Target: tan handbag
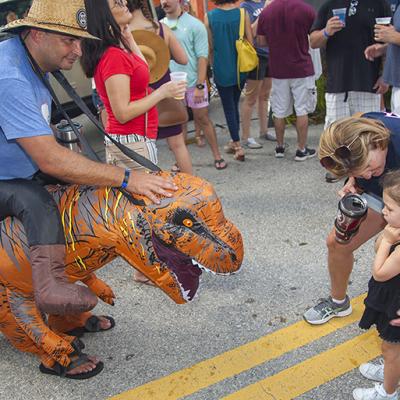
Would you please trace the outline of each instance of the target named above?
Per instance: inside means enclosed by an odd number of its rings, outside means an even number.
[[[185,106],[182,101],[172,98],[165,98],[158,103],[157,106],[159,125],[159,127],[166,127],[170,126],[183,124],[188,121],[188,115],[187,110]]]

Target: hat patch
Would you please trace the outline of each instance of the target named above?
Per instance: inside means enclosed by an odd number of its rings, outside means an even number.
[[[77,12],[76,16],[76,20],[79,26],[83,29],[87,29],[87,17],[85,9],[79,9]]]

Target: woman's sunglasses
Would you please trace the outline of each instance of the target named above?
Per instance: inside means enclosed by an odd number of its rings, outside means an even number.
[[[126,1],[124,0],[114,0],[114,5],[110,8],[112,9],[116,7],[118,7],[122,8],[126,6]]]
[[[327,169],[329,169],[334,168],[337,164],[337,162],[331,157],[333,156],[348,163],[351,156],[351,152],[350,148],[354,143],[360,136],[356,136],[348,145],[342,145],[336,149],[335,150],[334,152],[329,155],[322,158],[321,158],[320,162],[323,167]]]

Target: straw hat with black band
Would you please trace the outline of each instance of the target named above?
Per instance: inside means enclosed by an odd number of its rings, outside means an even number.
[[[34,28],[75,37],[93,39],[99,39],[87,33],[87,20],[84,0],[33,0],[33,1],[27,16],[25,18],[16,20],[8,24],[0,29],[1,32],[5,32],[18,33],[24,29],[29,28]]]
[[[139,47],[148,64],[150,72],[150,83],[156,82],[162,78],[168,70],[170,59],[170,54],[169,49],[164,40],[160,36],[153,32],[144,30],[135,30],[131,32],[135,41]]]

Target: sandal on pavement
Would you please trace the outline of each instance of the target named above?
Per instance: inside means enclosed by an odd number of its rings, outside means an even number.
[[[40,372],[46,374],[53,375],[69,379],[73,379],[80,380],[88,379],[97,375],[102,371],[104,367],[104,363],[101,361],[99,361],[94,369],[90,371],[84,373],[74,374],[68,374],[68,370],[73,368],[66,368],[57,363],[55,366],[55,369],[47,368],[41,363],[39,367]],[[85,362],[90,361],[87,358]],[[77,365],[74,365],[74,369]]]
[[[233,141],[229,141],[224,147],[224,149],[225,153],[230,154],[234,154],[235,152]]]
[[[233,144],[234,146],[234,159],[239,161],[244,162],[245,160],[245,154],[243,149],[240,144]]]
[[[199,147],[204,147],[206,144],[205,140],[205,136],[204,134],[200,134],[195,136],[196,144]]]
[[[84,326],[75,328],[67,332],[66,333],[66,334],[72,336],[81,337],[85,334],[83,333],[92,332],[96,332],[107,331],[111,329],[115,326],[115,320],[110,316],[106,316],[104,315],[100,316],[110,321],[110,327],[106,329],[101,328],[101,324],[100,326],[101,321],[99,317],[95,315],[94,315],[90,317],[89,317]]]
[[[68,356],[71,358],[71,362],[67,368],[56,362],[53,368],[47,368],[42,362],[39,366],[39,369],[42,373],[61,377],[71,379],[81,380],[88,379],[95,376],[101,372],[104,367],[104,363],[101,361],[98,362],[93,370],[86,372],[75,374],[68,374],[68,370],[69,371],[92,360],[90,360],[87,354],[81,352],[81,350],[73,341],[71,344],[76,350]]]
[[[227,164],[223,158],[219,159],[214,161],[214,165],[217,170],[222,170],[226,168],[227,166]]]

